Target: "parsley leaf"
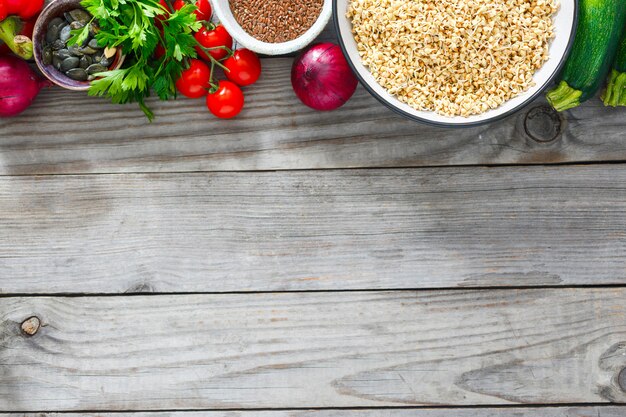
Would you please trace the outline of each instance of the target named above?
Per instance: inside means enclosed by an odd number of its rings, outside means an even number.
[[[100,46],[117,47],[126,55],[125,63],[123,68],[97,74],[98,78],[92,81],[88,95],[108,97],[112,102],[122,104],[136,102],[151,121],[154,116],[144,101],[153,89],[160,99],[165,100],[176,97],[175,83],[185,67],[187,58],[196,58],[194,32],[200,29],[202,23],[197,21],[194,12],[196,8],[192,5],[186,5],[179,10],[172,13],[167,11],[160,5],[159,0],[82,0],[81,4],[94,18],[98,27],[96,38]],[[82,43],[88,36],[88,26],[73,33],[72,40],[76,43]],[[156,49],[160,44],[165,50],[165,55],[159,59],[153,59]]]

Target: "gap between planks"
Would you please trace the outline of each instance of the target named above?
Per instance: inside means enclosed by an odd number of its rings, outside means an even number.
[[[70,412],[0,413],[0,417],[155,417],[623,417],[626,413],[626,406],[618,406],[601,405],[595,406],[557,407],[545,406],[496,408],[491,407],[453,408],[382,408],[360,409],[339,409],[321,410],[317,409],[263,410],[234,410],[224,411],[208,410],[186,411],[173,410],[153,411],[124,411],[96,412],[84,411],[80,413]]]

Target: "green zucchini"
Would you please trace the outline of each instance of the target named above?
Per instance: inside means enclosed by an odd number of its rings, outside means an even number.
[[[613,65],[612,69],[607,80],[607,87],[602,96],[602,100],[606,106],[626,106],[626,32],[621,39]]]
[[[584,101],[594,96],[605,79],[615,56],[617,47],[626,23],[626,0],[579,0],[579,18],[573,47],[561,73],[558,85],[547,93],[546,97],[550,104],[559,112],[577,106]]]

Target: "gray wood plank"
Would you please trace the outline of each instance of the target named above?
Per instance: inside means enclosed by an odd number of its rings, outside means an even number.
[[[489,125],[470,129],[442,129],[419,124],[403,119],[381,105],[360,87],[352,100],[340,110],[333,112],[315,112],[302,105],[293,93],[290,82],[291,58],[264,59],[264,74],[259,84],[245,89],[247,105],[239,119],[227,121],[214,119],[206,110],[203,100],[182,99],[165,103],[150,101],[158,117],[151,125],[134,106],[114,106],[102,99],[86,97],[83,93],[66,92],[56,88],[43,92],[33,107],[17,118],[0,120],[0,175],[23,174],[263,170],[321,168],[420,166],[479,164],[527,164],[556,162],[626,160],[626,148],[623,131],[626,124],[626,109],[605,109],[597,99],[564,114],[564,120],[554,122],[548,114],[535,112],[542,104],[541,100],[506,120]],[[562,131],[556,140],[544,142],[556,132],[555,122]],[[534,140],[525,132],[528,127],[540,141]]]
[[[618,374],[626,365],[626,289],[622,288],[414,292],[367,292],[87,297],[50,297],[6,298],[0,300],[0,370],[0,411],[211,409],[399,406],[408,405],[473,405],[626,402],[626,394],[618,385]],[[20,334],[20,322],[36,314],[43,326],[33,337]]]
[[[626,165],[603,166],[458,168],[170,174],[140,174],[15,177],[0,177],[0,293],[53,293],[200,292],[428,288],[487,286],[626,284]]]
[[[496,417],[623,417],[626,413],[626,406],[597,406],[595,407],[561,407],[527,408],[511,407],[504,408],[444,409],[425,408],[421,409],[353,409],[329,410],[299,410],[243,411],[214,411],[140,412],[92,413],[39,413],[35,414],[27,413],[0,414],[0,417],[151,417]]]

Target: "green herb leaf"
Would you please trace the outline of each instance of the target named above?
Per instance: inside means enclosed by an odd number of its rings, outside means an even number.
[[[200,29],[201,23],[196,20],[194,5],[187,5],[171,14],[160,5],[159,0],[82,0],[81,5],[94,16],[99,28],[96,38],[101,46],[116,47],[121,48],[126,57],[124,68],[98,74],[98,78],[91,82],[89,94],[93,96],[107,96],[112,102],[121,104],[136,102],[151,121],[153,116],[145,103],[145,98],[149,97],[152,88],[163,101],[176,96],[175,82],[179,78],[188,58],[196,58],[194,32]],[[166,52],[160,60],[153,58],[158,45],[162,45]],[[84,42],[88,35],[88,30],[83,34],[74,34],[75,42]],[[155,17],[159,17],[160,23],[155,22]]]
[[[74,29],[70,32],[72,36],[68,39],[67,44],[69,46],[76,45],[74,44],[82,45],[88,37],[89,33],[90,26],[89,24],[82,27],[84,28]]]

